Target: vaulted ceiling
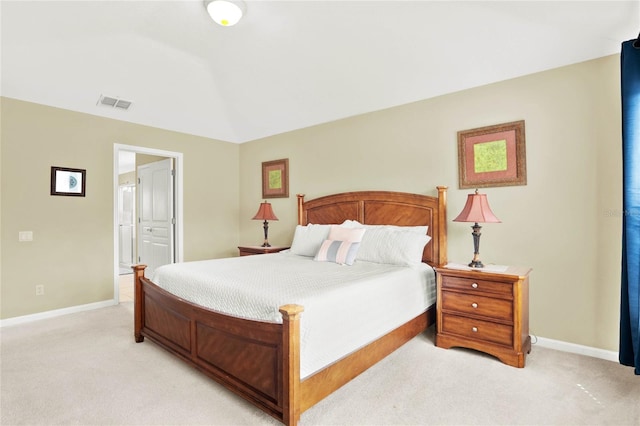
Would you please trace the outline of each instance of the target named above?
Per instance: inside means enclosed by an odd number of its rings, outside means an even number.
[[[240,143],[333,120],[408,103],[619,52],[621,42],[636,37],[640,28],[640,1],[310,1],[246,1],[247,14],[235,27],[221,27],[212,22],[200,0],[174,1],[23,1],[0,1],[1,30],[1,96],[232,142]],[[130,110],[111,108],[97,103],[101,94],[133,102]]]

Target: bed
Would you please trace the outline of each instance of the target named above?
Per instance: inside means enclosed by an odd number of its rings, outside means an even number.
[[[298,303],[284,303],[276,308],[280,317],[278,322],[261,319],[248,319],[238,315],[226,313],[188,300],[162,288],[144,275],[145,265],[135,265],[134,269],[135,291],[134,314],[134,335],[136,342],[142,342],[146,337],[285,424],[296,425],[303,412],[391,353],[406,342],[422,332],[435,321],[435,304],[380,337],[366,343],[330,362],[324,360],[320,369],[311,368],[311,373],[302,373],[301,356],[305,345],[300,333],[305,333],[305,307]],[[298,228],[314,225],[341,224],[351,221],[366,225],[394,225],[406,227],[427,226],[427,234],[430,238],[422,253],[422,262],[431,266],[446,265],[447,242],[446,231],[446,187],[438,186],[436,196],[384,191],[347,192],[306,201],[303,195],[298,195]],[[229,259],[228,263],[245,259],[256,264],[268,255],[279,261],[288,255],[284,253]],[[357,319],[359,315],[354,307],[340,308],[339,317]],[[349,328],[356,337],[360,331]]]

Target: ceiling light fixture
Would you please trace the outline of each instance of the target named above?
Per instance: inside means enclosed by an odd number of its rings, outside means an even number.
[[[241,19],[246,9],[244,2],[240,0],[205,0],[204,3],[206,9],[211,18],[218,24],[222,26],[233,26]]]

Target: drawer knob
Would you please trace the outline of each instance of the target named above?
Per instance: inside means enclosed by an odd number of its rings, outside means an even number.
[[[471,287],[475,289],[476,288],[478,288],[478,284],[474,282],[474,283],[471,284]]]
[[[472,332],[474,332],[474,333],[478,331],[478,328],[476,327],[472,327]]]
[[[475,303],[473,303],[470,305],[474,308],[477,308],[478,306],[478,304],[474,302]]]

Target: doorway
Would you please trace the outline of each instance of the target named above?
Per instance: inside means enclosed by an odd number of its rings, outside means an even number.
[[[183,182],[183,154],[174,152],[127,145],[114,144],[114,300],[117,304],[122,300],[130,300],[133,293],[133,281],[131,265],[144,262],[139,262],[141,251],[141,239],[135,236],[139,234],[139,220],[140,212],[138,207],[141,195],[137,183],[136,163],[150,156],[168,160],[173,165],[172,188],[173,202],[170,208],[173,214],[173,237],[170,242],[171,261],[179,262],[183,261],[183,200],[182,196]],[[128,218],[132,219],[132,225],[127,227]],[[121,285],[127,286],[121,292]]]

